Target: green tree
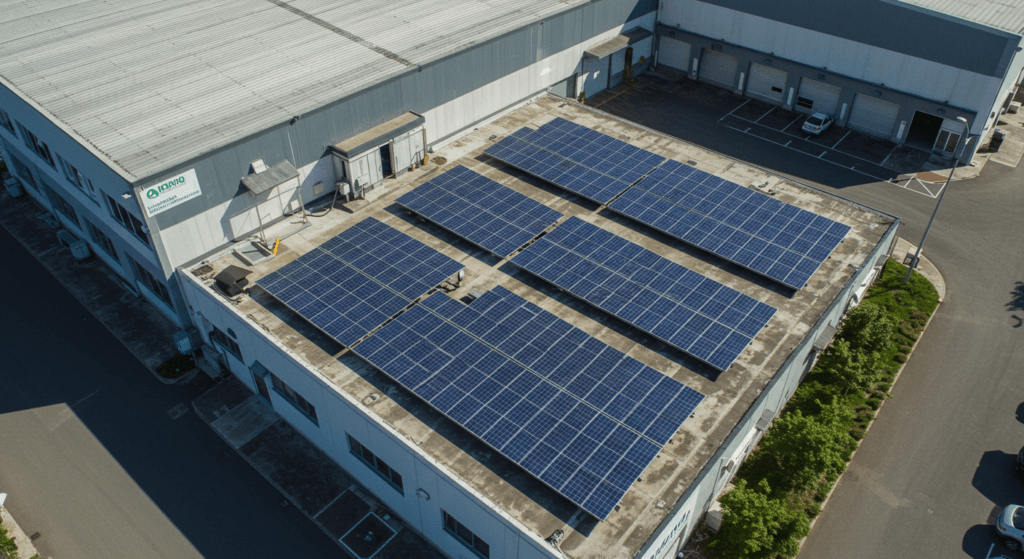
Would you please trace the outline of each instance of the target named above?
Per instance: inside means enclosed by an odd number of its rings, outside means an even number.
[[[803,512],[791,508],[782,500],[769,498],[771,490],[766,480],[762,480],[757,488],[747,487],[746,480],[740,479],[733,490],[720,499],[725,512],[721,528],[709,546],[718,556],[733,559],[755,559],[779,557],[795,557],[799,550],[798,541],[809,532],[809,519]]]
[[[785,414],[775,420],[770,430],[760,442],[760,451],[768,453],[775,457],[780,467],[779,479],[787,481],[790,489],[797,491],[805,489],[817,482],[824,476],[837,476],[845,467],[845,446],[853,441],[847,431],[853,419],[853,411],[836,397],[827,406],[816,400],[822,411],[814,416],[805,416],[799,409]]]
[[[870,304],[861,304],[848,312],[844,322],[841,335],[844,340],[848,341],[853,351],[868,354],[875,352],[883,352],[891,345],[896,326],[894,321],[881,306]]]
[[[870,353],[855,349],[850,341],[836,339],[821,357],[819,363],[819,369],[827,375],[835,380],[838,386],[844,391],[844,396],[853,386],[866,390],[879,378],[878,353],[874,352]]]

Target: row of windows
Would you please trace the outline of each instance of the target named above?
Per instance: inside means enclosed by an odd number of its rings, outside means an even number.
[[[212,328],[209,334],[211,340],[236,357],[237,359],[242,360],[242,357],[239,345],[231,338],[221,330],[215,326],[211,326]]]
[[[452,516],[449,512],[442,510],[445,530],[469,549],[481,557],[485,559],[489,558],[489,545]]]
[[[348,440],[350,447],[350,452],[359,458],[371,468],[371,469],[397,489],[400,494],[404,495],[404,489],[401,475],[350,435],[348,435]]]
[[[16,135],[15,130],[16,124],[23,142],[30,149],[54,169],[60,169],[67,181],[83,192],[91,199],[96,200],[97,192],[90,179],[84,175],[81,171],[58,154],[52,152],[49,146],[23,125],[12,120],[6,112],[0,109],[0,125]],[[111,216],[119,223],[143,242],[149,244],[149,239],[142,221],[134,216],[125,208],[108,196],[104,195]],[[17,173],[24,181],[32,187],[38,189],[37,183],[26,165],[11,154]],[[62,208],[57,208],[67,215]]]
[[[274,374],[270,372],[273,388],[288,400],[312,420],[314,424],[319,425],[315,407],[293,389]]]
[[[80,227],[81,225],[78,219],[77,213],[73,206],[62,197],[54,192],[50,189],[46,189],[51,191],[51,199],[56,209],[75,225],[75,226]]]
[[[169,306],[173,306],[169,291],[165,284],[157,279],[145,268],[140,265],[133,258],[128,257],[138,279],[151,292],[156,295],[165,303]]]

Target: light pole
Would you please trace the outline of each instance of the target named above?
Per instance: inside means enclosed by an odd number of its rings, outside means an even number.
[[[937,203],[934,209],[921,241],[903,282],[906,285],[912,272],[917,266],[923,247],[942,201],[947,190],[951,179],[956,168],[959,157],[957,150],[960,145],[959,140],[954,151],[954,161]],[[955,119],[964,124],[964,146],[966,149],[966,142],[969,135],[969,124],[966,118],[959,116]]]

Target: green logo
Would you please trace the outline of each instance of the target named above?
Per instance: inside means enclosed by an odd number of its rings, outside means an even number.
[[[160,195],[158,190],[154,188],[155,189],[150,189],[147,193],[147,197],[150,199],[154,199],[158,197]]]

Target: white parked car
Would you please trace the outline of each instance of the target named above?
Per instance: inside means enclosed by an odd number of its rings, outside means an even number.
[[[819,135],[829,128],[835,120],[832,117],[826,114],[818,112],[820,113],[815,113],[806,119],[802,126],[803,132],[814,135]]]
[[[1017,505],[1008,505],[1000,514],[996,523],[996,529],[1006,548],[1012,550],[1020,550],[1024,545],[1024,507]]]

